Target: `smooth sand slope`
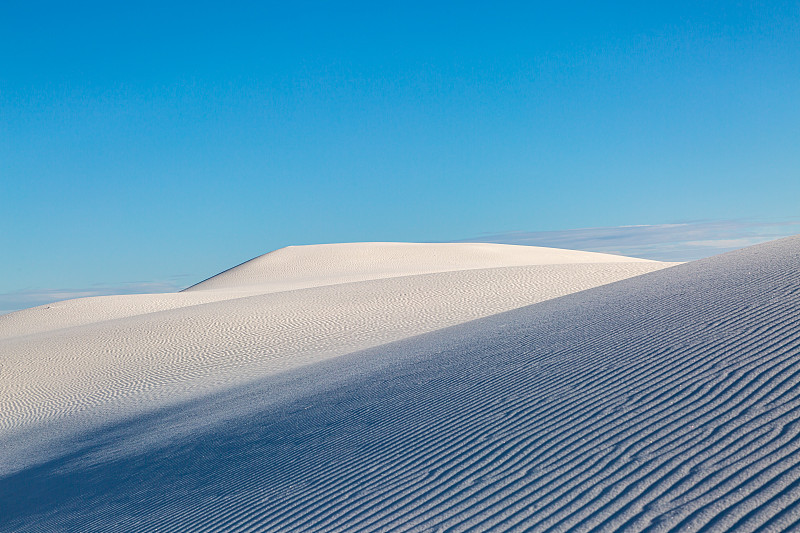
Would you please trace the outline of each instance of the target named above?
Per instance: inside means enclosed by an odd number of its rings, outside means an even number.
[[[244,383],[285,370],[656,270],[671,264],[594,253],[504,245],[365,243],[294,247],[267,254],[217,276],[182,293],[84,298],[43,306],[0,317],[0,444],[4,436],[15,445],[0,464],[0,474],[28,461],[35,448],[48,451],[47,439],[79,425],[103,423]]]
[[[68,441],[52,441],[50,461],[32,462],[0,477],[0,531],[492,531],[792,531],[800,525],[800,237],[793,237],[619,281],[414,337],[279,372],[208,395],[70,435]]]

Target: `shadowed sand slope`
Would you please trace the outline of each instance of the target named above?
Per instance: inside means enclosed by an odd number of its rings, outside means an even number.
[[[61,444],[59,456],[0,478],[0,500],[7,503],[0,519],[0,529],[11,531],[492,531],[795,531],[800,515],[800,238],[793,237],[633,278],[263,378],[254,383],[79,435]]]

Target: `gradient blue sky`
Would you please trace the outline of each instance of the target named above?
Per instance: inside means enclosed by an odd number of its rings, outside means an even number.
[[[579,228],[674,224],[694,220],[785,220],[800,217],[800,5],[796,2],[496,2],[490,3],[382,2],[19,2],[0,3],[0,293],[110,286],[186,286],[251,257],[285,245],[351,241],[452,241],[513,232],[549,232]]]

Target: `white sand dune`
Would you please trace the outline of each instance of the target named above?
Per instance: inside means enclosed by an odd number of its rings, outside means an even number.
[[[499,265],[392,276],[333,284],[229,299],[10,336],[2,339],[4,445],[48,446],[49,460],[8,460],[0,477],[0,530],[7,531],[741,531],[792,531],[800,522],[800,236],[666,269],[656,263]],[[107,425],[65,428],[83,415],[98,416],[115,405]],[[184,294],[234,290],[234,280],[220,276],[220,285]],[[49,440],[34,431],[36,424],[66,438]],[[272,352],[266,338],[294,339]],[[659,270],[632,277],[630,266]],[[76,375],[56,379],[72,361]],[[94,389],[100,400],[86,403],[83,395]],[[215,349],[207,346],[217,335],[228,335]]]
[[[189,288],[185,292],[227,289],[242,290],[256,287],[263,292],[272,292],[394,277],[452,271],[517,266],[601,263],[655,263],[649,260],[600,253],[541,247],[476,243],[344,243],[306,246],[290,246],[260,256],[217,275]]]
[[[0,431],[26,429],[54,420],[85,414],[93,421],[138,412],[253,380],[266,375],[604,284],[669,266],[670,264],[581,252],[499,245],[453,245],[375,244],[373,256],[365,252],[374,246],[368,244],[308,246],[274,252],[251,261],[244,275],[240,266],[182,293],[85,298],[56,303],[0,317],[0,349],[4,379],[0,383]],[[318,276],[322,286],[288,289],[312,284],[309,274],[319,272],[323,264],[332,265],[333,277]],[[484,268],[488,265],[514,264],[526,260],[534,266]],[[354,282],[340,280],[367,277],[372,267],[380,278]],[[419,271],[450,269],[438,273],[412,275],[416,259]],[[200,290],[215,279],[226,288]],[[297,269],[292,267],[283,256],[299,256]],[[583,263],[586,259],[610,261],[606,263]],[[407,250],[404,265],[398,250]],[[466,270],[455,270],[461,259]],[[400,277],[389,277],[389,272],[402,273]],[[269,281],[280,274],[285,280]],[[554,265],[552,261],[572,262]]]
[[[464,244],[454,243],[426,244],[410,243],[345,243],[287,247],[262,255],[210,278],[179,293],[104,296],[68,300],[40,306],[0,316],[0,339],[14,337],[213,302],[263,294],[338,284],[423,274],[517,266],[587,264],[623,264],[635,275],[672,264],[615,255],[540,247],[473,243]],[[612,268],[613,273],[608,281],[616,281],[620,270]],[[586,286],[579,286],[570,291],[581,290]],[[598,272],[598,284],[604,282]]]

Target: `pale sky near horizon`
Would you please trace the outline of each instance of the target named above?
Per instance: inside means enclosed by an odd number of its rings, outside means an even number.
[[[530,243],[575,241],[554,231],[641,225],[664,228],[693,221],[713,221],[699,241],[744,242],[758,232],[742,221],[779,225],[800,219],[800,5],[796,2],[565,2],[399,2],[140,2],[31,2],[3,2],[0,12],[0,294],[74,290],[98,286],[183,287],[257,255],[286,245],[359,241],[520,240]],[[773,234],[798,233],[790,223]]]

